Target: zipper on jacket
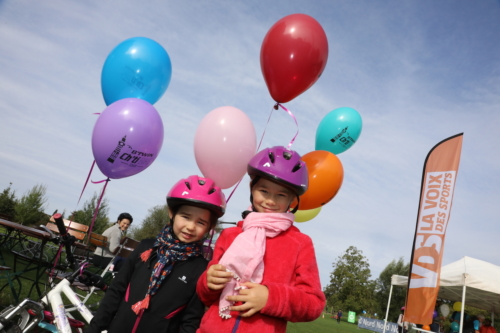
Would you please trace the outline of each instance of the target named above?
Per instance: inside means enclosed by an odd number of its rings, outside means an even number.
[[[232,330],[231,333],[236,333],[238,329],[239,324],[241,319],[241,315],[239,315],[236,320]]]

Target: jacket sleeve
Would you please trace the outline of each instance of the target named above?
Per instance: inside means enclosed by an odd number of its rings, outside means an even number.
[[[112,232],[109,238],[109,250],[112,254],[120,244],[121,238],[121,232],[119,228],[115,228]]]
[[[282,318],[288,321],[297,322],[313,321],[319,317],[326,303],[324,294],[321,289],[317,264],[313,245],[311,239],[307,236],[301,242],[295,269],[295,283],[292,285],[274,282],[267,282],[263,283],[269,289],[269,297],[267,302],[261,313],[269,316]]]
[[[123,266],[118,273],[107,290],[95,315],[90,323],[89,327],[84,333],[99,333],[108,328],[116,313],[124,297],[133,273],[134,272],[135,264],[140,254],[144,249],[141,243],[133,252],[125,262]]]
[[[180,326],[179,333],[194,333],[199,328],[201,319],[203,316],[205,308],[204,304],[201,301],[195,292],[190,301],[187,305],[185,309],[182,313],[181,325]]]
[[[207,272],[209,267],[215,264],[218,264],[222,256],[225,252],[229,246],[227,236],[227,230],[223,230],[216,242],[212,259],[209,263],[206,270],[203,273],[198,280],[197,285],[196,291],[199,297],[203,303],[207,306],[211,305],[220,297],[222,290],[212,290],[208,288],[207,281]]]

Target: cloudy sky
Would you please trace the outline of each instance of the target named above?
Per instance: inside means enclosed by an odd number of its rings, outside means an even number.
[[[289,14],[302,13],[313,16],[324,27],[329,43],[329,58],[323,75],[310,89],[285,105],[296,115],[301,132],[292,148],[303,154],[314,150],[316,128],[323,117],[333,109],[345,106],[356,108],[363,118],[363,130],[359,140],[350,150],[338,155],[344,167],[345,177],[341,190],[314,220],[297,226],[314,240],[323,287],[328,283],[332,264],[351,244],[360,249],[369,260],[374,278],[391,260],[402,257],[409,262],[415,227],[423,163],[428,152],[437,142],[464,131],[462,156],[445,247],[443,265],[467,255],[499,265],[500,161],[499,147],[500,103],[500,6],[498,1],[443,0],[401,1],[297,1],[37,1],[0,1],[0,135],[3,143],[0,149],[0,191],[12,183],[18,197],[38,183],[47,185],[49,202],[46,211],[76,210],[79,196],[92,162],[91,135],[97,116],[92,114],[105,110],[100,84],[101,69],[109,52],[123,40],[138,36],[148,37],[160,43],[169,53],[172,63],[172,79],[166,93],[155,106],[164,121],[165,135],[160,157],[146,170],[132,177],[110,181],[107,192],[112,220],[122,211],[130,212],[138,225],[152,206],[164,204],[167,191],[180,178],[200,173],[193,152],[194,136],[199,123],[208,112],[220,106],[233,106],[245,112],[251,119],[260,139],[273,104],[261,73],[259,51],[265,34],[276,21]],[[273,113],[262,146],[287,145],[296,130],[294,121],[283,111]],[[229,203],[225,221],[236,221],[250,201],[246,176]],[[90,184],[84,194],[82,202],[103,186]],[[105,177],[95,168],[91,180],[101,180]]]

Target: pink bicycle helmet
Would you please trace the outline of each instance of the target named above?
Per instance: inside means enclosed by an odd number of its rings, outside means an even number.
[[[252,178],[255,176],[260,176],[267,177],[292,189],[299,196],[305,193],[308,187],[308,174],[306,164],[301,160],[301,156],[296,152],[288,149],[282,146],[275,146],[275,147],[263,149],[254,156],[250,161],[247,168],[247,172]]]
[[[181,179],[172,187],[167,196],[167,202],[168,206],[173,207],[185,204],[191,204],[203,208],[208,209],[214,213],[219,218],[224,215],[226,206],[226,200],[224,195],[220,188],[216,186],[213,180],[192,175],[185,179]]]

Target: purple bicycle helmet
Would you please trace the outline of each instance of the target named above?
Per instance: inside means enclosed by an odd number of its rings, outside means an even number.
[[[305,193],[308,187],[308,174],[306,164],[301,160],[301,156],[296,152],[281,146],[275,146],[275,147],[263,149],[254,156],[250,161],[247,167],[247,172],[252,179],[256,176],[261,176],[266,177],[290,188],[299,196]]]

